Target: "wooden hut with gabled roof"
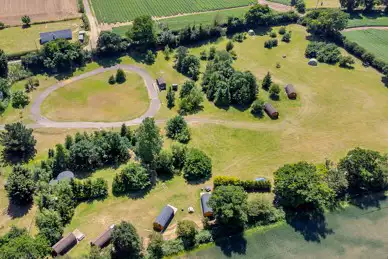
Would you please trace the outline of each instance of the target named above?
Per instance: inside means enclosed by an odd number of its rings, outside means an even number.
[[[285,87],[285,91],[289,99],[296,99],[297,95],[297,94],[293,85],[291,84],[287,84]]]
[[[267,103],[264,105],[264,109],[265,111],[271,119],[277,119],[279,115],[278,111],[269,103]]]
[[[208,205],[209,200],[211,196],[211,193],[202,193],[200,197],[201,206],[202,212],[204,217],[211,217],[213,216],[213,212],[212,208]]]
[[[166,81],[161,77],[156,80],[158,86],[160,90],[166,90]]]
[[[69,233],[68,235],[60,240],[54,245],[52,246],[53,252],[52,251],[53,256],[64,255],[69,251],[77,244],[77,240],[76,236],[72,233]]]
[[[176,208],[168,204],[163,209],[156,219],[153,224],[153,228],[157,231],[162,231],[166,229],[170,223],[174,216],[177,210]]]
[[[91,246],[95,246],[101,248],[103,248],[107,246],[110,242],[112,238],[112,234],[115,226],[114,224],[107,229],[99,236],[93,241],[91,242],[90,243]]]

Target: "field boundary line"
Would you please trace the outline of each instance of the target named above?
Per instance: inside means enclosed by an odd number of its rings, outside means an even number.
[[[344,32],[354,31],[367,30],[373,29],[378,30],[388,30],[388,26],[381,26],[375,25],[377,26],[360,26],[350,27],[343,30],[341,31]]]

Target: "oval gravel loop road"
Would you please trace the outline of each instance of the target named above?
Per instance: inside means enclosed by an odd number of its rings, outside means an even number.
[[[97,69],[58,83],[51,86],[41,93],[34,102],[31,107],[31,117],[37,124],[28,125],[35,128],[43,127],[56,128],[100,128],[119,127],[124,123],[128,125],[128,126],[140,124],[146,117],[153,117],[159,110],[161,106],[161,103],[158,96],[158,91],[154,84],[155,81],[147,71],[139,67],[131,65],[118,65],[108,68],[99,68]],[[120,68],[126,71],[135,72],[141,76],[145,83],[150,101],[149,109],[140,117],[129,121],[113,122],[63,122],[50,120],[41,114],[41,106],[43,102],[50,94],[58,89],[77,81],[102,73],[108,71],[112,71]]]

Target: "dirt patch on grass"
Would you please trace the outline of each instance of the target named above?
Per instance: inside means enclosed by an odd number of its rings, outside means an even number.
[[[26,15],[30,15],[32,22],[45,21],[50,21],[61,20],[69,18],[74,18],[80,16],[78,13],[77,1],[73,0],[0,0],[0,20],[6,24],[11,25],[17,25],[21,24],[21,16]]]

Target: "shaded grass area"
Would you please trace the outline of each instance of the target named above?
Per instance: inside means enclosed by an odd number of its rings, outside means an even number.
[[[42,114],[48,118],[57,121],[125,121],[140,116],[147,110],[149,101],[147,91],[142,78],[138,75],[134,73],[127,73],[127,80],[122,84],[109,85],[108,78],[116,72],[114,71],[109,71],[72,83],[51,93],[44,101],[42,105]]]
[[[351,206],[337,212],[326,214],[319,220],[298,220],[292,225],[284,224],[281,226],[267,231],[263,233],[253,231],[244,236],[240,236],[229,238],[210,248],[195,252],[186,256],[182,256],[182,258],[293,258],[361,258],[365,256],[376,258],[384,258],[388,252],[388,237],[384,231],[388,226],[388,200],[385,195],[384,197],[378,197],[379,201],[378,206],[373,206],[363,209],[355,206]],[[306,236],[298,230],[311,234],[318,234],[319,240],[306,240]]]
[[[348,31],[343,33],[349,40],[357,43],[368,51],[373,54],[380,59],[388,63],[388,31],[384,30],[380,30],[368,29],[369,30]]]
[[[354,13],[350,14],[350,18],[348,22],[348,28],[364,26],[388,26],[388,14],[381,12],[375,12],[373,13],[368,13],[370,14],[364,13]]]
[[[39,33],[67,29],[71,29],[73,32],[73,39],[78,41],[78,34],[77,34],[80,29],[81,21],[80,19],[75,19],[73,20],[56,22],[40,24],[34,24],[27,28],[17,27],[12,27],[0,30],[0,49],[4,50],[6,54],[14,54],[29,51],[33,51],[38,50],[41,46],[39,42],[40,37]]]

